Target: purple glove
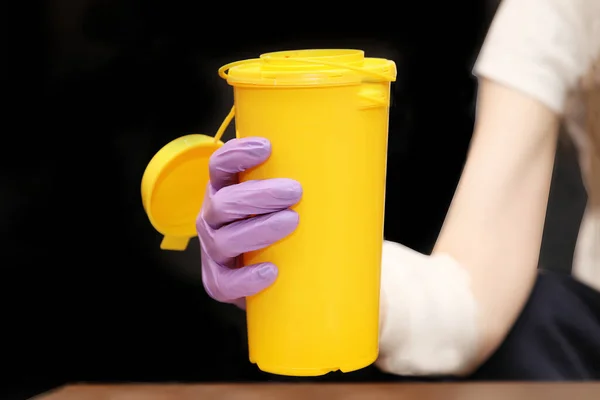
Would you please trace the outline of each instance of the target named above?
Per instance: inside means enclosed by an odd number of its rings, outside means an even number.
[[[282,178],[238,183],[238,173],[261,164],[270,157],[271,147],[267,139],[253,137],[228,141],[212,155],[209,165],[210,181],[207,188],[205,199],[196,224],[201,247],[202,269],[202,277],[205,290],[214,300],[235,304],[241,308],[245,308],[245,297],[253,295],[263,290],[275,281],[278,273],[276,266],[271,263],[262,263],[239,268],[240,264],[239,256],[243,253],[264,248],[292,233],[298,225],[299,219],[297,213],[288,209],[299,201],[302,195],[301,185],[294,180]]]

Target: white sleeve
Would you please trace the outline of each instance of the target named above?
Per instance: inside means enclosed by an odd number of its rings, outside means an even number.
[[[600,43],[600,0],[503,0],[492,23],[474,69],[475,75],[489,79],[520,91],[538,100],[556,112],[562,114],[568,94],[578,86],[580,79],[590,66]]]
[[[383,371],[399,375],[451,375],[459,373],[472,363],[478,348],[477,303],[472,292],[469,273],[448,255],[424,255],[397,243],[385,241],[383,246],[381,271],[380,354],[376,364]]]

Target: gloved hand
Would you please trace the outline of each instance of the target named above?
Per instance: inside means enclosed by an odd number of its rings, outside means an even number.
[[[230,140],[212,155],[209,165],[210,181],[207,188],[203,205],[198,217],[196,225],[201,247],[202,269],[202,277],[205,290],[214,300],[235,304],[241,308],[245,308],[245,297],[256,294],[272,284],[276,279],[278,271],[276,266],[271,263],[262,263],[240,268],[239,256],[243,253],[264,248],[287,236],[295,230],[299,221],[298,214],[288,208],[300,201],[302,194],[302,187],[297,181],[283,178],[238,183],[237,174],[262,163],[270,157],[271,149],[270,142],[266,139],[256,137]]]

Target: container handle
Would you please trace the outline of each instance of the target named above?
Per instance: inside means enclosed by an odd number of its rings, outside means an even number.
[[[216,133],[214,137],[214,143],[218,143],[226,130],[228,126],[229,126],[235,115],[235,106],[232,106],[232,107],[230,111],[221,124]]]
[[[224,65],[218,69],[218,74],[222,79],[227,80],[228,76],[227,71],[232,68],[236,66],[247,64],[255,62],[259,62],[262,60],[257,58],[256,58],[254,59],[249,59],[232,62]]]
[[[219,142],[228,127],[233,119],[235,115],[235,106],[232,106],[230,111],[221,124],[216,133],[214,137],[214,141],[215,143]],[[227,80],[228,77],[227,72],[230,68],[232,68],[236,66],[260,61],[260,59],[247,59],[229,63],[224,65],[218,69],[218,74],[222,79]]]

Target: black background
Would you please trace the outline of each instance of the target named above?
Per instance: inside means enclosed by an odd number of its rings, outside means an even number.
[[[232,90],[215,72],[222,64],[276,50],[308,48],[362,48],[368,55],[394,59],[399,67],[399,81],[394,85],[390,121],[385,237],[424,252],[431,250],[458,179],[472,132],[476,83],[470,72],[494,8],[494,1],[357,3],[209,3],[187,1],[97,0],[32,2],[27,21],[12,28],[8,36],[15,72],[6,75],[7,84],[17,86],[6,120],[16,117],[16,123],[5,126],[2,164],[2,281],[6,322],[5,358],[11,385],[44,388],[72,381],[228,381],[273,379],[248,363],[243,312],[210,300],[202,289],[198,246],[195,241],[185,253],[159,251],[160,236],[153,230],[142,209],[139,187],[144,168],[155,152],[170,140],[188,133],[213,133],[232,104]],[[567,234],[545,240],[554,249],[558,243],[569,249],[566,253],[543,256],[548,264],[568,265],[576,225]],[[353,374],[324,378],[358,380],[381,379],[372,368]],[[572,190],[563,199],[576,215],[581,212],[582,199]],[[561,155],[562,176],[572,183],[574,158]],[[551,219],[549,225],[563,225],[564,212]]]

